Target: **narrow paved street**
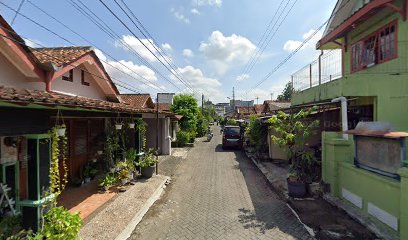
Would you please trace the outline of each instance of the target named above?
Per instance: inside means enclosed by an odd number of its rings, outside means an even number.
[[[243,152],[231,150],[223,151],[221,147],[221,139],[218,128],[214,129],[215,135],[211,142],[201,142],[188,152],[185,158],[181,161],[177,161],[177,167],[172,168],[174,172],[171,183],[161,200],[155,203],[133,233],[131,239],[265,239],[312,239],[284,202],[271,190],[258,170]]]

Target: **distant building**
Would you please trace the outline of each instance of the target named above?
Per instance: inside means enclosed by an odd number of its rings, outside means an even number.
[[[158,101],[159,105],[161,103],[171,104],[173,103],[173,99],[175,94],[173,93],[158,93],[158,99],[159,97]]]
[[[217,116],[224,116],[226,112],[228,112],[230,108],[230,107],[229,103],[218,103],[215,105],[215,109]]]

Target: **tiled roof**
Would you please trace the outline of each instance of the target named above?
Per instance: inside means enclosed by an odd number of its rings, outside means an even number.
[[[120,96],[123,101],[128,104],[134,107],[139,108],[148,108],[153,109],[155,106],[151,99],[150,94],[121,94]]]
[[[243,115],[256,114],[255,108],[253,107],[236,107],[237,111],[237,113]]]
[[[61,66],[69,64],[73,62],[84,55],[92,51],[92,47],[84,46],[79,47],[75,46],[70,47],[66,47],[44,48],[31,48],[32,52],[39,62],[43,64],[51,63],[57,67],[61,67]]]
[[[290,102],[283,102],[268,100],[267,100],[263,103],[266,104],[264,111],[273,111],[275,110],[288,108],[292,105],[291,104]]]
[[[156,112],[152,109],[141,109],[131,106],[127,104],[110,102],[108,101],[100,100],[77,96],[71,96],[53,92],[48,92],[36,90],[20,89],[12,88],[8,87],[0,86],[0,101],[11,103],[21,104],[25,105],[30,104],[38,104],[53,107],[58,106],[62,106],[76,108],[80,108],[111,111],[117,112],[152,113]]]
[[[259,114],[262,113],[264,109],[264,105],[262,104],[256,104],[254,105],[255,111],[258,115]]]
[[[171,104],[167,103],[159,103],[159,110],[161,111],[165,111],[170,112]],[[155,109],[157,105],[155,103]]]

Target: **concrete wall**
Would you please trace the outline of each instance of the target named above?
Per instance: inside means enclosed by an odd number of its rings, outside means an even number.
[[[408,104],[406,104],[408,100],[408,22],[403,20],[399,14],[393,13],[388,9],[383,11],[357,27],[347,35],[348,46],[343,58],[344,64],[344,70],[343,77],[337,80],[320,85],[294,94],[292,101],[292,105],[316,102],[328,100],[340,96],[352,97],[367,96],[372,96],[374,107],[374,121],[389,121],[398,131],[408,131]],[[398,58],[374,66],[351,74],[350,67],[351,45],[380,28],[386,24],[391,22],[398,18]],[[396,3],[401,5],[401,0]]]
[[[279,160],[288,160],[288,156],[286,150],[281,148],[280,146],[276,144],[271,140],[271,136],[273,135],[273,131],[274,130],[270,129],[268,131],[268,136],[267,138],[269,150],[269,158]]]
[[[41,81],[43,80],[37,79],[29,79],[18,70],[5,56],[0,53],[0,85],[2,85],[8,87],[22,88],[34,90],[40,90],[45,91],[45,83]]]
[[[377,224],[380,229],[393,233],[401,239],[408,239],[408,169],[404,167],[400,169],[399,173],[401,177],[401,181],[379,175],[369,171],[362,169],[356,167],[353,162],[354,145],[351,135],[348,140],[343,140],[339,134],[331,132],[323,132],[322,137],[323,141],[322,148],[322,180],[326,183],[330,184],[330,194],[334,197],[342,200],[347,204],[354,207],[355,211],[366,215]]]
[[[171,138],[169,138],[170,134],[170,119],[168,118],[160,118],[159,121],[159,154],[164,155],[170,155],[171,153]],[[147,149],[151,148],[156,149],[156,119],[154,118],[144,118],[143,120],[147,123],[146,132],[146,147]]]
[[[64,93],[82,96],[95,99],[106,100],[106,96],[93,77],[89,73],[85,72],[85,81],[89,83],[89,86],[83,85],[81,81],[81,69],[73,69],[73,82],[62,80],[62,76],[56,79],[52,82],[52,90],[57,91]],[[69,71],[63,75],[65,76],[69,76]]]

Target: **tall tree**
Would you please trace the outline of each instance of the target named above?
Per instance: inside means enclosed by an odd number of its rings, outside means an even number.
[[[292,97],[293,91],[294,93],[294,87],[293,89],[292,83],[290,80],[285,86],[284,91],[283,89],[282,94],[278,95],[277,100],[280,101],[290,101]]]
[[[187,94],[179,94],[174,97],[172,106],[171,107],[171,111],[175,113],[183,116],[183,117],[180,121],[180,126],[181,130],[189,132],[194,132],[195,134],[197,127],[197,117],[200,111],[199,110],[198,103],[197,99],[194,98],[194,96]]]

